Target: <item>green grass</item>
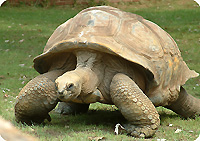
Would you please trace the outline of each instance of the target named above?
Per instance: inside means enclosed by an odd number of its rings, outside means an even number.
[[[108,140],[131,140],[134,138],[124,135],[114,135],[114,128],[115,124],[120,122],[124,119],[116,109],[116,107],[97,103],[90,106],[90,110],[87,114],[72,116],[60,116],[53,111],[51,112],[52,122],[48,122],[44,125],[30,127],[19,124],[14,121],[14,106],[15,98],[18,94],[21,88],[31,79],[39,74],[32,68],[33,63],[32,62],[33,58],[42,52],[46,42],[57,26],[64,22],[75,15],[80,11],[80,8],[60,7],[48,8],[26,7],[8,7],[0,7],[0,81],[0,101],[1,105],[0,110],[0,115],[9,120],[19,129],[26,133],[30,134],[37,137],[41,140],[89,140],[88,137],[104,137]],[[187,64],[190,68],[200,72],[200,66],[199,57],[200,51],[199,47],[200,43],[200,8],[197,8],[194,2],[178,1],[174,2],[169,0],[165,1],[160,0],[157,2],[153,1],[148,4],[143,1],[140,3],[134,3],[130,6],[123,3],[117,6],[124,10],[138,14],[156,23],[169,33],[176,41],[182,53],[182,55]],[[172,140],[193,140],[197,138],[200,133],[200,118],[192,119],[184,119],[172,112],[161,107],[158,108],[161,119],[161,125],[155,135],[151,140],[163,139]],[[188,92],[196,97],[200,98],[200,77],[189,80],[184,86],[188,91]],[[177,128],[182,129],[182,132],[176,134],[174,133]],[[169,124],[173,124],[173,126],[169,128]]]

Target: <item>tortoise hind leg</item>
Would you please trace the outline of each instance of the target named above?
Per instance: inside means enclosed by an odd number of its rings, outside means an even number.
[[[186,90],[182,87],[181,88],[178,99],[170,105],[168,106],[164,106],[169,109],[170,109],[176,113],[186,118],[191,117],[189,118],[193,118],[197,115],[200,115],[200,99],[198,99],[194,97],[191,95],[187,94]]]
[[[65,115],[73,114],[73,115],[77,114],[86,113],[88,110],[90,104],[86,104],[74,103],[60,102],[57,109],[56,110],[57,113]]]
[[[46,119],[50,121],[51,119],[48,113],[56,106],[58,102],[56,89],[55,88],[55,84],[54,82],[57,77],[63,73],[63,71],[55,70],[56,71],[51,71],[36,77],[32,80],[26,84],[26,85],[20,92],[17,99],[15,106],[15,117],[17,122],[20,122],[24,123],[24,122],[29,125],[33,123],[37,123],[39,124],[41,123]]]
[[[159,115],[156,110],[154,106],[147,96],[141,90],[134,81],[127,76],[119,73],[114,76],[111,83],[110,90],[111,97],[114,103],[119,109],[123,116],[127,119],[129,123],[125,126],[125,130],[130,134],[133,136],[138,137],[150,137],[154,134],[158,127],[160,123]]]

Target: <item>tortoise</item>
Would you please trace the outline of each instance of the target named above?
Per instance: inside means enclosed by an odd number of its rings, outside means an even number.
[[[15,117],[18,122],[24,122],[28,124],[35,123],[41,123],[46,119],[50,121],[51,119],[48,113],[56,106],[58,102],[61,102],[58,108],[58,112],[67,114],[87,112],[90,103],[98,102],[108,104],[115,104],[128,123],[124,125],[128,134],[137,137],[150,137],[154,135],[160,124],[159,115],[155,107],[162,106],[172,110],[183,117],[193,117],[200,114],[200,100],[188,94],[182,86],[185,84],[188,79],[198,76],[198,73],[188,68],[182,57],[177,45],[171,36],[156,24],[138,15],[122,11],[116,8],[105,6],[98,6],[85,9],[58,27],[51,36],[46,45],[42,54],[33,59],[35,70],[41,74],[29,82],[20,92],[15,105]]]

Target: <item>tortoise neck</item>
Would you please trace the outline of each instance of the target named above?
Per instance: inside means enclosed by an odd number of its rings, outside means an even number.
[[[77,68],[82,67],[86,67],[92,69],[95,65],[96,64],[98,63],[101,58],[102,55],[99,53],[95,53],[97,52],[92,51],[78,50],[80,51],[75,51],[74,54],[76,55],[77,59],[77,66],[76,66]]]
[[[99,79],[95,72],[89,68],[85,67],[79,67],[75,69],[74,72],[75,74],[79,76],[81,85],[81,92],[85,94],[87,94],[95,91],[97,87],[99,84]]]
[[[88,93],[95,91],[99,84],[100,84],[102,77],[103,74],[101,73],[105,71],[100,70],[103,69],[102,62],[101,64],[101,59],[102,55],[101,54],[96,52],[90,51],[78,50],[80,51],[76,51],[75,54],[77,58],[77,65],[75,70],[73,71],[76,72],[78,76],[79,74],[81,81],[82,79],[82,92],[87,94]]]

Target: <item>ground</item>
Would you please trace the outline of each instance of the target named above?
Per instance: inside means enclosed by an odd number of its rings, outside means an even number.
[[[90,109],[87,114],[71,116],[61,116],[52,111],[50,114],[52,118],[52,122],[45,122],[45,125],[35,126],[28,126],[16,123],[14,119],[14,105],[16,97],[23,86],[38,74],[32,67],[32,61],[34,57],[41,53],[46,42],[57,26],[64,22],[78,13],[83,8],[82,6],[72,7],[56,7],[46,8],[21,6],[19,7],[11,7],[8,5],[0,8],[0,65],[0,101],[1,105],[0,110],[0,115],[14,124],[17,128],[42,140],[86,140],[95,139],[95,137],[103,137],[107,140],[132,140],[133,138],[125,135],[127,134],[118,135],[114,135],[114,126],[122,121],[123,117],[118,111],[116,107],[98,103],[90,105]],[[127,4],[123,3],[114,6],[126,11],[132,12],[140,15],[147,19],[156,23],[169,33],[176,41],[182,53],[182,55],[189,68],[200,72],[200,64],[199,60],[200,48],[199,50],[200,42],[200,9],[194,1],[168,0],[165,1],[161,0],[157,1],[153,0],[143,1],[139,3],[131,3]],[[184,119],[172,112],[161,107],[156,108],[159,112],[161,120],[161,125],[153,138],[147,140],[156,140],[160,139],[173,140],[194,140],[199,136],[200,132],[199,124],[200,122],[200,118],[192,119]],[[196,97],[200,98],[200,77],[198,77],[188,81],[184,86],[188,92]]]

